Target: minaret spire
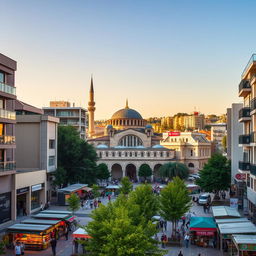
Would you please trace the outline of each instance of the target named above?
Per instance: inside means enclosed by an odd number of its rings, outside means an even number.
[[[128,103],[128,99],[126,99],[126,104],[125,108],[128,109],[129,108]]]
[[[91,74],[91,80],[89,96],[88,108],[89,116],[89,127],[88,131],[89,133],[89,137],[93,137],[94,133],[95,135],[94,120],[94,114],[96,107],[95,109],[94,93],[93,82],[93,78]]]

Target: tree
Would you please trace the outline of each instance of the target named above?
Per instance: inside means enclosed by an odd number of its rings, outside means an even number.
[[[99,187],[98,185],[94,184],[92,187],[92,193],[95,199],[96,198],[100,196]]]
[[[148,164],[142,164],[139,168],[138,176],[140,177],[144,177],[145,182],[146,181],[148,176],[149,178],[152,174],[152,170]]]
[[[72,212],[74,216],[74,212],[78,210],[80,207],[80,199],[74,192],[73,195],[72,193],[68,199],[67,198],[68,205],[68,209],[72,211]]]
[[[167,163],[161,166],[159,170],[160,172],[160,176],[167,178],[172,179],[177,176],[182,179],[186,179],[187,178],[189,174],[189,170],[187,166],[185,164],[177,162],[169,162],[171,163]]]
[[[108,166],[104,163],[100,163],[97,167],[97,177],[100,181],[105,180],[106,180],[110,177],[110,173],[108,169]]]
[[[67,180],[67,171],[62,167],[58,167],[56,171],[54,172],[55,180],[54,179],[53,184],[59,186],[61,189],[66,182]]]
[[[132,208],[135,204],[139,206],[139,215],[145,217],[146,221],[150,221],[154,215],[156,215],[159,209],[159,206],[158,199],[154,193],[153,194],[151,185],[145,184],[147,185],[142,185],[138,186],[135,190],[130,193],[129,195],[128,204],[129,202]]]
[[[169,182],[167,186],[161,190],[160,195],[160,213],[161,215],[164,219],[172,222],[172,237],[176,239],[176,230],[178,223],[179,219],[190,209],[191,205],[191,199],[189,195],[189,192],[183,180],[182,181],[179,177],[175,177],[172,182]]]
[[[6,252],[5,250],[6,246],[5,244],[4,241],[0,241],[0,255],[7,255],[5,254]]]
[[[227,152],[227,136],[225,135],[222,140],[222,145],[225,152]]]
[[[128,177],[125,177],[121,179],[121,184],[120,193],[125,194],[123,195],[127,195],[132,191],[133,187],[132,183],[129,179]]]
[[[204,165],[204,168],[199,172],[200,176],[200,178],[196,180],[196,184],[200,186],[201,188],[207,192],[215,192],[217,196],[220,190],[226,190],[230,187],[231,177],[231,166],[230,162],[226,157],[221,154],[214,154],[208,161],[208,163]]]
[[[56,184],[62,184],[65,186],[69,183],[85,183],[92,184],[96,182],[96,167],[97,155],[95,150],[92,145],[88,144],[85,140],[80,139],[78,132],[74,127],[70,126],[58,126],[58,167],[66,170],[66,175],[63,177],[56,171],[55,180]]]
[[[126,203],[125,197],[117,203],[116,202],[112,203],[110,202],[107,206],[103,205],[91,213],[92,221],[88,223],[85,229],[92,238],[89,240],[87,248],[92,256],[106,256],[104,255],[113,256],[142,256],[147,255],[154,256],[163,255],[163,252],[158,247],[155,240],[152,238],[157,231],[156,230],[155,225],[149,222],[145,225],[137,224],[134,223],[134,219],[130,215],[130,210]]]

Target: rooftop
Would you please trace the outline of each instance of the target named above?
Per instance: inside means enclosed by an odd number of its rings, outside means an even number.
[[[246,74],[249,69],[249,67],[253,64],[254,64],[255,61],[256,63],[256,54],[252,54],[252,55],[244,69],[241,76],[243,78]]]

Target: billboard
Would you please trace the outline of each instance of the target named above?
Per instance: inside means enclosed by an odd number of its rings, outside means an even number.
[[[168,136],[180,136],[180,132],[168,132]]]

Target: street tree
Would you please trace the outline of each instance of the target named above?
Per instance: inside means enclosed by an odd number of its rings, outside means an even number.
[[[97,167],[97,177],[102,183],[102,180],[106,180],[110,177],[110,173],[108,167],[105,163],[100,163]]]
[[[100,196],[99,187],[98,185],[94,184],[93,183],[92,189],[92,193],[95,199],[96,198]]]
[[[159,205],[157,196],[152,192],[152,188],[150,184],[143,185],[145,184],[138,186],[135,190],[130,193],[129,196],[128,202],[131,206],[131,208],[134,204],[139,206],[139,215],[145,217],[146,221],[150,221],[154,215],[156,215],[159,209]]]
[[[152,170],[148,164],[142,164],[139,168],[138,176],[141,177],[143,177],[146,182],[147,178],[151,176],[152,174]]]
[[[113,256],[145,256],[143,255],[158,256],[163,255],[163,251],[157,247],[156,241],[152,238],[157,231],[154,224],[148,221],[147,225],[135,224],[132,217],[130,217],[129,208],[126,203],[125,199],[123,199],[123,203],[119,201],[118,204],[112,203],[110,202],[107,206],[103,205],[91,213],[92,221],[88,223],[85,229],[92,238],[88,242],[88,250],[90,251],[90,255],[95,256],[106,256],[104,255]]]
[[[196,184],[200,186],[201,188],[207,192],[214,192],[217,196],[219,193],[219,191],[224,190],[228,190],[229,187],[230,189],[231,173],[231,166],[230,161],[226,157],[221,154],[214,154],[208,161],[208,163],[204,165],[203,169],[199,172],[200,176],[200,178],[196,180]]]
[[[172,182],[169,182],[167,186],[161,190],[160,195],[160,214],[165,220],[173,222],[172,223],[172,233],[171,237],[175,239],[176,237],[176,232],[179,219],[190,209],[191,205],[191,199],[189,195],[189,192],[183,180],[182,180],[178,177],[174,177]]]
[[[177,162],[170,162],[161,166],[159,170],[162,177],[167,178],[171,180],[175,177],[177,176],[182,179],[186,179],[187,178],[189,174],[189,170],[187,166],[185,164]]]
[[[125,195],[127,195],[131,192],[133,188],[133,184],[132,183],[129,179],[128,177],[125,177],[121,179],[121,183],[120,192],[121,193]]]
[[[55,178],[53,182],[53,184],[59,186],[61,188],[63,187],[67,180],[67,171],[62,167],[58,167],[56,171],[54,172],[54,176]]]
[[[72,210],[72,212],[74,216],[74,212],[78,210],[80,207],[80,198],[74,193],[73,192],[67,200],[68,204],[68,208],[71,212]]]

